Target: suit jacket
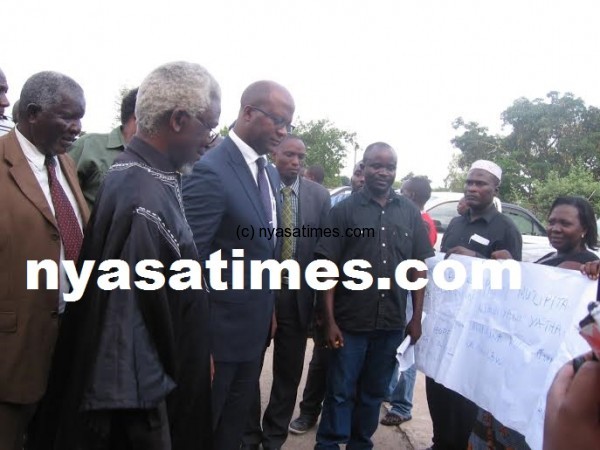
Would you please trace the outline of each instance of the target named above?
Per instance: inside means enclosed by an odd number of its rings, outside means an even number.
[[[240,151],[228,136],[221,144],[206,154],[194,167],[192,174],[183,180],[183,200],[187,219],[193,233],[200,259],[204,263],[212,253],[220,250],[222,259],[228,261],[228,268],[221,270],[221,280],[227,283],[227,290],[217,290],[216,286],[209,286],[211,351],[215,361],[226,362],[241,362],[253,360],[261,355],[266,344],[274,305],[274,294],[269,288],[268,269],[262,272],[262,290],[250,289],[250,261],[278,260],[281,244],[260,235],[260,230],[268,227],[257,185]],[[244,263],[243,274],[244,288],[232,290],[232,279],[239,283],[241,278],[232,274],[232,249],[243,249],[243,256],[234,259]],[[266,168],[275,199],[280,202],[276,190],[279,185],[279,176],[270,164]],[[209,280],[208,274],[204,273],[205,279]]]
[[[22,404],[36,403],[46,391],[47,378],[58,330],[58,290],[47,290],[44,271],[40,271],[39,290],[26,290],[26,261],[51,259],[59,263],[60,253],[60,236],[55,218],[39,184],[17,140],[16,134],[14,130],[0,138],[0,191],[2,195],[2,206],[0,214],[0,401]],[[58,159],[62,170],[75,196],[84,225],[88,218],[88,209],[78,184],[77,174],[73,161],[66,155],[59,155]]]
[[[298,308],[298,315],[300,323],[303,328],[307,329],[312,317],[314,302],[314,293],[313,289],[309,287],[304,278],[304,272],[307,265],[315,259],[314,252],[318,238],[318,233],[322,230],[325,225],[331,202],[329,193],[326,188],[308,179],[302,178],[299,181],[299,213],[298,228],[302,229],[303,226],[311,229],[310,233],[307,232],[307,236],[302,236],[297,238],[296,253],[296,259],[299,264],[301,272],[301,282],[300,289],[297,296]]]

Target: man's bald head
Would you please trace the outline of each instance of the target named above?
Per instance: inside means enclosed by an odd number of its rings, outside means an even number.
[[[244,110],[244,107],[249,105],[257,107],[262,107],[266,106],[269,100],[274,96],[284,99],[294,108],[295,107],[293,99],[291,95],[287,89],[281,85],[273,81],[266,80],[262,80],[253,83],[246,88],[242,94],[241,100],[240,111]]]
[[[287,89],[276,82],[263,80],[253,83],[246,88],[242,94],[239,114],[233,130],[238,137],[255,150],[258,154],[263,155],[271,152],[285,139],[292,128],[291,124],[293,117],[295,106],[293,98]]]

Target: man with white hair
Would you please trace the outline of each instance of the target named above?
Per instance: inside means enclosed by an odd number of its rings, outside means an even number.
[[[198,260],[198,253],[183,211],[180,186],[182,173],[198,159],[198,150],[205,147],[211,139],[220,115],[220,89],[216,81],[201,65],[185,62],[174,62],[159,67],[149,74],[140,86],[136,104],[137,132],[110,169],[97,195],[94,214],[85,233],[81,259],[97,261],[82,299],[68,305],[64,315],[51,382],[61,386],[53,392],[63,402],[55,449],[106,449],[141,448],[150,450],[210,448],[210,358],[208,346],[208,301],[201,285],[201,277],[189,272],[181,279],[194,285],[179,291],[169,281],[161,283],[157,278],[170,276],[169,266],[177,260]],[[108,260],[122,260],[128,265],[114,276],[119,278],[119,288],[108,290],[98,287],[98,279],[104,272],[98,270],[98,264]],[[128,277],[141,260],[156,260],[166,269]],[[128,286],[141,278],[147,287]],[[123,269],[127,280],[123,283]]]
[[[465,214],[452,219],[442,239],[441,250],[447,255],[458,254],[487,259],[493,259],[498,250],[508,250],[516,260],[521,260],[522,248],[522,236],[510,218],[498,212],[494,204],[494,198],[498,193],[503,170],[495,163],[485,160],[478,160],[473,163],[467,175],[465,186],[465,198],[468,210]],[[426,381],[427,398],[433,425],[433,449],[465,449],[477,415],[477,406],[472,402],[428,377]]]

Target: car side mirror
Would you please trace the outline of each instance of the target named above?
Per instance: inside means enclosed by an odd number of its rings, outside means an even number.
[[[437,231],[437,232],[442,233],[445,231],[442,225],[441,221],[437,220],[434,219],[433,222]]]

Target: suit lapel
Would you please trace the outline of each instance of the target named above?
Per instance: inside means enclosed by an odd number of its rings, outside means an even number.
[[[298,215],[300,227],[306,224],[306,218],[303,212],[305,209],[309,211],[309,203],[311,200],[307,187],[306,183],[304,183],[303,178],[300,178],[299,183],[299,196]]]
[[[5,158],[11,167],[9,171],[15,182],[19,188],[23,193],[49,222],[58,230],[58,226],[42,190],[17,140],[15,131],[13,129],[9,134],[9,141],[5,153]]]
[[[80,213],[81,213],[82,223],[84,230],[89,218],[89,210],[82,192],[80,188],[78,178],[76,172],[73,168],[71,161],[67,161],[70,157],[65,154],[57,156],[61,165],[61,169],[75,197]]]
[[[276,211],[277,223],[278,227],[281,227],[281,212],[282,202],[280,190],[281,180],[278,171],[272,165],[268,164],[266,167],[266,171],[275,201],[276,205]]]
[[[228,145],[226,148],[229,154],[231,166],[244,188],[244,191],[249,199],[261,223],[261,226],[267,228],[268,225],[260,197],[260,193],[258,187],[250,170],[240,151],[235,144],[230,138],[226,138],[229,140]]]

